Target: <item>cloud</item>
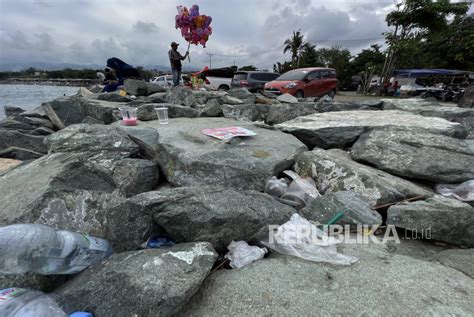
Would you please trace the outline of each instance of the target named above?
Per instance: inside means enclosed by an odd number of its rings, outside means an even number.
[[[155,23],[151,22],[148,23],[140,21],[137,21],[137,23],[133,25],[133,31],[137,32],[146,33],[153,33],[158,31],[158,28]]]
[[[171,41],[181,42],[180,50],[184,53],[187,45],[174,25],[177,5],[183,2],[175,0],[164,1],[146,0],[72,1],[32,0],[1,0],[2,12],[0,22],[0,58],[2,63],[23,62],[63,62],[83,64],[104,64],[107,58],[116,56],[134,65],[169,65],[167,53]],[[212,63],[216,68],[233,64],[242,65],[251,64],[270,69],[275,62],[288,59],[289,55],[283,53],[283,42],[296,30],[301,29],[306,39],[321,47],[340,45],[349,49],[354,53],[372,44],[375,40],[357,41],[353,39],[363,39],[382,38],[381,33],[387,29],[384,19],[392,4],[391,0],[370,1],[366,0],[352,1],[335,0],[322,2],[315,0],[294,0],[283,2],[275,0],[259,1],[249,0],[231,1],[200,0],[201,13],[213,16],[213,33],[206,48],[191,46],[191,67],[200,68],[209,64],[208,52],[213,54]]]

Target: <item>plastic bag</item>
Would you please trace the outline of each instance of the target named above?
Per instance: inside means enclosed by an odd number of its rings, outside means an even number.
[[[293,171],[288,170],[283,172],[293,179],[289,186],[287,191],[281,197],[281,199],[293,202],[296,204],[295,208],[299,209],[303,208],[307,203],[310,200],[320,196],[315,183],[313,179],[308,177],[307,178],[303,178]]]
[[[288,189],[288,185],[285,180],[286,179],[277,179],[277,177],[273,176],[272,176],[270,180],[268,180],[266,185],[265,188],[265,192],[275,197],[279,197],[283,195]]]
[[[446,197],[453,197],[461,201],[474,201],[474,180],[469,180],[457,185],[458,184],[440,184],[435,187],[436,191],[440,194]]]
[[[339,241],[335,238],[330,236],[325,232],[309,222],[309,221],[298,214],[293,214],[289,221],[278,227],[277,233],[270,232],[268,239],[264,239],[260,242],[267,247],[279,253],[295,256],[311,261],[318,262],[324,262],[341,265],[348,265],[357,262],[357,258],[349,255],[338,253],[336,245]]]
[[[230,260],[230,266],[233,268],[241,268],[257,260],[262,259],[267,252],[268,252],[266,248],[262,248],[255,246],[250,246],[244,241],[232,241],[227,248],[228,248],[229,252],[224,256]]]

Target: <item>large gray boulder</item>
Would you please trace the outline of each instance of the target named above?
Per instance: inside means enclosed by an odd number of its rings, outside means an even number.
[[[103,263],[88,269],[55,291],[66,297],[74,309],[82,311],[86,310],[94,312],[96,316],[114,316],[118,317],[143,316],[172,316],[187,304],[192,295],[196,292],[201,284],[209,273],[217,256],[211,245],[207,243],[188,243],[174,246],[170,248],[127,252],[113,255]]]
[[[435,260],[436,260],[444,265],[455,269],[464,273],[470,277],[474,279],[474,248],[469,249],[453,249],[447,250],[440,252],[434,256]]]
[[[127,197],[133,196],[143,192],[151,191],[157,187],[159,180],[159,168],[157,163],[148,160],[127,158],[119,161],[113,166],[113,175],[115,182],[123,195]]]
[[[383,204],[396,202],[408,198],[418,196],[432,196],[432,192],[404,179],[398,177],[365,165],[359,163],[352,160],[346,152],[336,149],[329,150],[315,149],[313,151],[302,153],[296,158],[295,170],[302,176],[310,176],[315,180],[318,190],[322,193],[328,193],[342,191],[353,191],[362,195],[373,205]]]
[[[220,98],[214,98],[208,100],[205,105],[201,110],[199,116],[202,117],[218,117],[223,115]]]
[[[245,102],[250,104],[255,102],[256,98],[255,94],[251,93],[247,88],[236,88],[228,91],[227,94],[228,96],[236,98],[241,100]]]
[[[464,127],[457,123],[452,123],[440,118],[429,118],[403,111],[392,110],[380,111],[359,110],[361,111],[346,111],[319,113],[296,118],[292,120],[276,125],[281,130],[293,134],[310,148],[317,147],[326,148],[345,148],[351,146],[358,138],[362,134],[371,130],[383,127],[389,127],[412,128],[419,129],[427,132],[461,138],[467,136],[468,132]]]
[[[364,110],[382,110],[384,105],[383,101],[377,100],[372,100],[350,101],[337,101],[332,99],[330,100],[323,98],[317,102],[319,112],[328,112],[341,111]]]
[[[228,244],[233,240],[249,240],[262,229],[269,225],[279,225],[287,221],[295,211],[292,207],[279,203],[269,195],[252,190],[237,190],[211,186],[202,187],[185,187],[144,193],[132,198],[131,202],[141,206],[145,210],[152,213],[154,222],[162,228],[174,239],[179,242],[187,242],[206,241],[211,243],[218,251],[225,252]]]
[[[147,96],[148,94],[148,89],[145,81],[134,79],[125,79],[124,82],[124,87],[127,93],[131,95],[140,96]]]
[[[359,263],[345,267],[306,261],[295,257],[273,254],[268,258],[257,261],[241,269],[227,270],[218,270],[208,277],[189,303],[178,316],[359,316],[363,315],[388,316],[395,316],[419,314],[434,315],[453,315],[468,316],[474,314],[472,299],[474,295],[474,284],[471,278],[456,270],[439,264],[402,255],[391,253],[389,245],[377,244],[355,244],[344,246],[343,253],[359,257]]]
[[[65,282],[67,278],[67,275],[50,275],[48,276],[30,273],[25,274],[12,274],[4,275],[0,274],[0,289],[4,289],[13,287],[30,289],[37,290],[45,292],[51,292]]]
[[[5,105],[4,108],[4,112],[6,117],[20,114],[26,111],[20,107],[10,106]]]
[[[474,109],[470,109],[448,106],[443,106],[436,102],[431,102],[421,99],[411,98],[413,99],[383,99],[383,110],[401,110],[428,117],[437,117],[445,119],[452,122],[457,122],[468,128],[474,128]]]
[[[0,151],[0,158],[8,158],[18,160],[26,160],[24,161],[33,160],[39,158],[44,155],[45,155],[45,153],[41,153],[26,149],[13,146],[11,146],[5,149],[1,150]]]
[[[139,148],[137,144],[131,140],[123,130],[115,126],[95,124],[76,124],[68,127],[45,138],[45,143],[48,147],[51,153],[55,153],[60,152],[86,154],[92,160],[102,163],[106,166],[111,166],[113,161],[134,156],[138,153]]]
[[[98,191],[106,193],[110,193],[116,188],[113,179],[107,174],[89,164],[74,154],[69,154],[59,153],[42,157],[28,164],[21,165],[10,171],[0,177],[0,195],[2,198],[2,207],[0,210],[0,225],[6,225],[16,223],[23,223],[34,222],[41,217],[41,210],[45,208],[55,192],[82,190]]]
[[[458,245],[474,246],[474,208],[468,204],[457,200],[437,195],[424,201],[420,201],[396,205],[389,208],[387,215],[387,223],[411,231],[415,234],[423,237]]]
[[[48,102],[62,123],[66,126],[73,124],[81,123],[85,116],[82,105],[83,98],[74,96],[69,97],[62,97]],[[27,115],[28,112],[26,112],[21,115]]]
[[[89,99],[81,99],[81,107],[83,112],[84,118],[88,116],[99,120],[105,123],[105,124],[109,124],[117,120],[115,113],[119,112],[119,108],[123,107],[128,104],[124,102],[113,102],[101,100]]]
[[[110,241],[115,250],[130,250],[137,249],[146,238],[151,230],[152,220],[151,214],[139,208],[122,208],[128,202],[116,193],[117,186],[113,177],[110,173],[99,168],[80,155],[69,153],[57,153],[43,157],[28,164],[21,165],[0,176],[0,195],[2,199],[2,207],[0,211],[0,226],[19,223],[38,223],[45,224],[58,229],[84,233],[104,238]]]
[[[277,97],[276,99],[281,102],[286,103],[295,104],[293,103],[298,103],[298,99],[291,95],[287,93],[286,93]]]
[[[319,112],[318,104],[313,102],[303,102],[305,103],[286,104],[288,103],[280,104],[273,104],[268,106],[268,113],[266,111],[265,122],[272,125],[282,123],[293,119],[297,117],[304,116],[315,113]]]
[[[231,96],[225,95],[227,96],[222,97],[222,102],[223,104],[234,105],[238,105],[243,104],[245,103],[241,100],[237,98]]]
[[[320,196],[310,201],[300,212],[306,219],[317,222],[321,224],[326,224],[339,212],[343,212],[344,216],[335,223],[342,225],[348,224],[355,229],[358,225],[365,225],[369,226],[380,225],[382,224],[382,218],[379,213],[371,208],[372,207],[368,200],[356,192],[348,191],[340,191]]]
[[[38,154],[42,155],[47,153],[47,148],[43,142],[45,136],[25,134],[14,130],[0,129],[0,152],[7,153],[11,153],[7,158],[22,159],[20,160],[34,159],[38,158]],[[12,149],[23,149],[26,151],[20,151],[23,155],[13,155],[19,151],[12,151]],[[5,154],[1,157],[7,157]]]
[[[165,99],[167,103],[182,105],[187,106],[194,106],[195,104],[195,96],[193,92],[190,88],[178,86],[179,87],[171,88],[173,89],[168,89],[167,92]]]
[[[249,123],[222,118],[179,118],[171,119],[169,125],[160,125],[158,121],[139,122],[140,127],[144,128],[149,127],[159,132],[158,148],[156,152],[156,160],[160,165],[161,170],[168,181],[174,186],[209,185],[221,185],[239,188],[263,190],[267,178],[278,174],[292,165],[297,154],[303,151],[307,148],[293,136],[276,131],[259,128]],[[249,129],[257,133],[255,137],[237,138],[226,142],[204,135],[201,130],[207,128],[219,128],[237,125]],[[126,131],[134,130],[127,127],[116,124]]]
[[[245,104],[233,105],[223,104],[221,106],[222,112],[225,118],[229,118],[234,119],[241,121],[255,121],[259,118],[259,113],[255,105],[256,104]]]
[[[361,136],[351,149],[351,156],[356,160],[369,163],[389,173],[410,178],[427,180],[432,182],[453,183],[474,179],[474,147],[462,140],[446,136],[407,129],[385,129],[383,130],[375,130]]]

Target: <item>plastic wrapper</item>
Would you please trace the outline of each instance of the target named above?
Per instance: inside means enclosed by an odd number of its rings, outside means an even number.
[[[276,179],[278,178],[274,176],[273,175],[269,181],[268,179],[268,181],[265,188],[265,192],[275,197],[279,197],[286,193],[288,189],[288,185],[285,180],[286,179]]]
[[[299,209],[303,208],[308,202],[310,200],[320,196],[320,194],[317,189],[314,180],[311,178],[304,178],[300,177],[297,173],[288,170],[283,172],[293,179],[289,186],[287,191],[281,197],[282,200],[286,200],[295,203],[295,208]]]
[[[248,245],[246,241],[232,241],[227,248],[228,248],[229,252],[224,256],[230,260],[230,266],[233,268],[241,268],[248,265],[253,262],[257,260],[262,259],[267,252],[266,248],[261,248],[256,246],[252,246]]]
[[[293,214],[289,221],[278,227],[277,232],[270,232],[269,237],[261,240],[261,243],[267,247],[279,253],[299,257],[310,261],[319,262],[325,262],[340,265],[348,265],[357,262],[357,258],[353,256],[338,253],[336,245],[340,240],[330,236],[325,232],[309,222],[309,221],[298,214]]]
[[[459,184],[440,184],[436,186],[435,190],[440,194],[446,197],[453,197],[461,201],[467,202],[474,201],[474,180],[469,180]]]

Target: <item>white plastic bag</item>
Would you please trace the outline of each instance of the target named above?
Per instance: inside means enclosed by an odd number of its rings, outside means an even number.
[[[336,244],[339,242],[336,238],[328,236],[328,234],[320,229],[298,214],[294,213],[289,221],[278,227],[277,232],[270,232],[268,238],[261,241],[262,244],[275,251],[280,253],[299,257],[308,260],[318,262],[324,262],[342,265],[348,265],[357,262],[357,258],[349,255],[344,255],[337,252]]]
[[[440,194],[446,197],[453,197],[459,200],[464,201],[474,201],[474,180],[469,180],[457,185],[455,184],[440,184],[435,187],[436,191]]]
[[[261,248],[257,246],[250,246],[244,241],[232,241],[227,248],[228,248],[229,252],[224,256],[230,260],[230,266],[233,268],[241,268],[257,260],[262,259],[267,252],[268,252],[266,248]]]

